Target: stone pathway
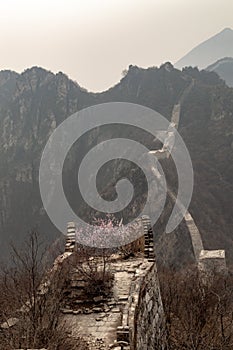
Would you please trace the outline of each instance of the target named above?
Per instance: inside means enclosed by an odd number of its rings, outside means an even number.
[[[87,306],[81,309],[81,305],[73,310],[69,308],[62,309],[63,317],[63,321],[71,331],[73,336],[83,336],[88,342],[91,350],[102,350],[109,349],[109,346],[115,342],[117,338],[117,327],[121,325],[122,321],[122,311],[127,303],[130,293],[130,289],[132,281],[141,269],[143,269],[147,262],[144,258],[134,258],[124,261],[119,261],[111,263],[111,268],[114,274],[114,279],[113,294],[111,298],[107,300],[92,301],[92,305]],[[118,349],[116,345],[115,349]]]

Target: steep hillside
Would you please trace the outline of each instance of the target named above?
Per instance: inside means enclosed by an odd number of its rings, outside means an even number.
[[[233,87],[233,58],[229,57],[227,57],[219,60],[206,68],[206,70],[215,72],[225,81],[228,86]]]
[[[1,247],[5,248],[4,244],[6,240],[16,242],[24,236],[31,229],[38,229],[51,239],[55,231],[43,210],[39,194],[38,177],[39,164],[42,151],[49,136],[65,117],[90,104],[91,96],[62,73],[55,75],[43,69],[34,67],[19,75],[11,72],[0,72],[0,128],[1,132],[0,141],[0,191],[1,195],[0,208],[1,218],[0,216]]]
[[[215,73],[188,68],[181,72],[168,63],[158,68],[141,69],[135,66],[130,66],[126,75],[117,85],[105,92],[97,94],[89,93],[60,73],[55,75],[40,68],[34,67],[19,75],[12,72],[0,72],[0,79],[0,211],[1,215],[0,220],[1,246],[3,251],[5,241],[21,239],[30,228],[37,228],[48,240],[52,240],[57,233],[43,209],[39,193],[38,178],[38,167],[43,148],[53,130],[66,118],[78,110],[91,105],[112,101],[127,101],[147,106],[156,110],[170,119],[172,110],[190,81],[194,80],[194,86],[184,100],[181,115],[180,131],[189,149],[194,166],[195,176],[194,196],[191,205],[191,211],[202,232],[206,246],[214,248],[227,248],[229,252],[233,252],[232,238],[233,226],[232,208],[233,204],[232,188],[233,162],[233,90],[224,85]],[[89,211],[83,202],[77,187],[77,168],[82,158],[91,147],[103,139],[118,136],[138,139],[151,149],[155,148],[156,144],[152,136],[130,128],[107,127],[89,133],[73,146],[67,158],[63,179],[66,194],[74,210],[85,217]],[[129,162],[114,163],[102,172],[104,178],[100,182],[100,191],[108,198],[113,198],[116,191],[109,189],[120,176],[127,176],[135,183],[137,191],[135,195],[136,203],[127,209],[125,216],[132,217],[141,209],[147,194],[147,189],[143,175],[138,168],[131,171]],[[189,249],[188,239],[181,226],[174,235],[161,239],[162,225],[155,228],[164,251],[170,243],[169,254],[180,257],[185,255]],[[162,164],[167,172],[167,179],[175,191],[176,179],[171,164]],[[170,210],[170,203],[162,217],[166,221]],[[115,169],[114,177],[110,169]]]

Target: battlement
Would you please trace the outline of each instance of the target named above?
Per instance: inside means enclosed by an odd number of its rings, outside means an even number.
[[[82,300],[76,299],[76,304],[71,308],[68,306],[62,309],[63,317],[64,322],[69,328],[73,336],[81,335],[89,344],[89,348],[92,350],[102,349],[106,350],[111,348],[128,350],[127,349],[156,350],[156,344],[161,344],[165,339],[165,329],[163,308],[155,263],[149,261],[143,257],[136,257],[125,260],[121,260],[111,263],[111,269],[114,275],[114,283],[112,293],[110,297],[105,297],[101,296],[91,299]],[[79,292],[83,285],[82,281],[73,279],[73,286],[78,286]]]
[[[207,272],[226,272],[227,268],[226,265],[225,254],[225,250],[201,250],[199,258],[199,264],[198,262],[199,269],[200,271]]]
[[[112,292],[107,296],[102,295],[92,298],[84,297],[83,291],[85,287],[85,282],[79,272],[74,266],[71,272],[71,287],[69,296],[73,299],[71,303],[67,298],[67,303],[62,310],[63,320],[69,328],[73,336],[81,335],[87,341],[91,350],[105,349],[144,350],[151,350],[162,349],[165,342],[165,327],[164,314],[159,285],[155,260],[153,237],[153,232],[150,220],[148,216],[143,216],[141,220],[142,224],[138,226],[142,231],[143,243],[144,251],[135,256],[126,259],[122,256],[115,254],[110,258],[111,271],[114,277]],[[74,238],[75,227],[74,223],[69,223],[67,229],[68,233],[67,235],[66,250],[75,252],[74,242],[71,244],[71,234]],[[98,266],[101,268],[101,261]],[[96,262],[98,265],[98,258]]]

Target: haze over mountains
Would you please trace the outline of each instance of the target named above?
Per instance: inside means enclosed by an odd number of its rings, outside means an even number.
[[[50,242],[57,235],[57,231],[45,213],[40,197],[38,177],[40,159],[44,147],[53,130],[70,115],[86,107],[101,103],[117,101],[136,103],[149,107],[159,112],[170,120],[173,107],[192,80],[194,85],[185,98],[181,111],[181,118],[179,130],[187,145],[193,162],[195,179],[194,193],[190,209],[202,234],[206,248],[217,249],[222,248],[227,249],[228,255],[233,262],[233,249],[232,237],[233,227],[233,219],[232,214],[233,198],[233,89],[229,88],[218,76],[225,80],[229,86],[233,86],[233,48],[233,32],[230,28],[225,30],[201,44],[178,62],[177,66],[187,66],[180,71],[169,63],[145,69],[130,65],[120,82],[108,90],[101,93],[90,93],[71,80],[63,73],[54,74],[42,68],[36,67],[28,69],[21,74],[10,71],[0,71],[0,237],[0,253],[7,252],[7,245],[10,240],[21,241],[30,229],[39,230]],[[139,139],[150,149],[154,149],[155,145],[153,138],[138,131],[110,127],[89,133],[73,146],[67,158],[63,179],[65,192],[74,211],[80,214],[84,219],[90,212],[76,188],[77,170],[83,157],[89,149],[107,138],[120,137]],[[130,168],[129,164],[115,163],[103,172],[103,180],[99,183],[101,192],[111,201],[114,197],[114,182],[122,177],[129,177],[137,190],[135,194],[136,204],[128,207],[125,215],[129,218],[140,212],[145,201],[147,188],[139,171]],[[170,243],[166,240],[158,246],[158,255],[163,250],[168,250],[169,244],[174,247],[179,256],[184,256],[189,249],[186,236],[182,236],[185,230],[182,224],[179,233],[169,237]],[[175,182],[174,169],[164,162],[172,187]],[[156,228],[157,240],[161,240],[162,226]],[[169,210],[165,210],[163,222],[167,221]],[[206,69],[199,71],[196,65]],[[178,239],[183,239],[182,246]]]
[[[233,29],[227,28],[222,31],[209,39],[200,44],[193,49],[176,63],[175,66],[180,69],[187,66],[197,67],[200,69],[204,69],[215,72],[226,82],[228,86],[233,87]]]
[[[177,62],[175,63],[175,67],[179,68],[179,69],[186,66],[190,66],[194,67],[196,66],[200,69],[204,69],[208,66],[214,63],[220,59],[227,57],[233,57],[233,30],[230,28],[226,28],[206,41],[205,41],[194,48],[182,58]]]
[[[215,72],[226,82],[228,86],[233,87],[233,58],[231,57],[227,57],[219,60],[206,68],[206,70]]]
[[[34,67],[20,74],[9,71],[1,71],[0,79],[0,214],[1,252],[6,251],[6,242],[10,240],[20,241],[30,229],[34,228],[41,232],[49,242],[58,233],[50,222],[43,208],[40,196],[38,180],[38,172],[41,154],[50,134],[65,119],[78,110],[95,104],[116,101],[126,101],[147,106],[159,112],[170,120],[173,107],[193,79],[194,85],[184,102],[181,113],[180,132],[190,152],[194,167],[195,179],[194,193],[190,209],[202,233],[206,248],[226,248],[231,257],[233,252],[232,236],[233,228],[233,219],[231,211],[233,206],[232,190],[233,166],[233,89],[228,88],[214,72],[200,71],[194,68],[189,68],[179,71],[170,64],[165,64],[158,68],[143,69],[136,66],[130,66],[126,74],[119,83],[107,91],[99,94],[89,93],[72,81],[64,73],[54,74],[39,67]],[[90,148],[107,138],[119,137],[138,138],[151,150],[155,147],[153,138],[137,130],[124,130],[113,127],[91,132],[76,144],[67,157],[67,161],[63,176],[63,183],[65,192],[74,211],[84,216],[89,212],[77,190],[77,170],[81,160]],[[129,177],[135,184],[136,192],[135,196],[136,202],[127,208],[127,216],[132,217],[140,211],[147,195],[147,188],[138,170],[130,169],[129,164],[117,165],[113,163],[114,175],[110,168],[104,170],[104,180],[100,184],[100,192],[104,191],[108,200],[115,196],[114,181],[122,177]],[[165,241],[157,246],[159,250],[172,251],[180,257],[187,255],[187,242],[183,235],[174,234],[167,237]],[[156,238],[160,240],[161,228],[156,228]],[[169,165],[167,170],[170,178],[175,176]],[[163,222],[167,220],[166,214]]]

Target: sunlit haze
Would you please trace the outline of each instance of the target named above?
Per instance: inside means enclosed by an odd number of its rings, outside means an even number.
[[[102,91],[120,81],[122,71],[132,64],[144,67],[160,65],[164,61],[175,62],[195,46],[226,27],[233,27],[233,0],[227,0],[194,0],[60,0],[41,1],[34,0],[1,0],[0,23],[0,43],[1,47],[0,64],[0,69],[10,69],[19,72],[32,66],[40,66],[55,72],[61,71],[90,91]]]

